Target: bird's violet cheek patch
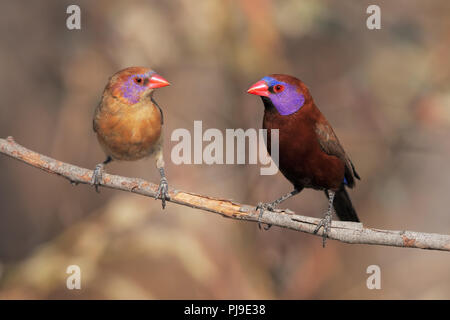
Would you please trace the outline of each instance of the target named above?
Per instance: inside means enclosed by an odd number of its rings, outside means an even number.
[[[287,88],[284,91],[275,95],[273,95],[272,100],[273,104],[281,115],[289,115],[294,113],[300,109],[303,105],[305,101],[304,95],[297,92],[298,91],[294,88],[285,87]]]
[[[138,102],[140,98],[141,92],[147,90],[146,86],[139,85],[134,82],[135,77],[139,77],[143,78],[152,74],[150,73],[128,77],[130,78],[123,84],[122,89],[122,94],[125,99],[131,104],[134,104]]]
[[[140,86],[135,84],[134,82],[134,78],[129,77],[131,78],[123,84],[122,91],[123,96],[129,103],[133,104],[137,103],[139,101],[140,93],[145,90],[145,87]]]
[[[271,87],[281,83],[285,88],[283,91],[275,94],[273,92],[269,97],[273,104],[281,115],[289,115],[294,113],[300,109],[303,105],[305,101],[305,98],[303,94],[299,93],[296,86],[284,82],[280,82],[270,77],[264,77],[263,80],[267,82],[268,86]]]

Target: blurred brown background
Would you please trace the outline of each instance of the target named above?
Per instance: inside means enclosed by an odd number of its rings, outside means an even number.
[[[365,226],[398,230],[402,229],[449,234],[450,226],[448,195],[450,188],[450,25],[448,1],[301,1],[297,0],[187,1],[55,1],[25,2],[1,0],[0,16],[1,49],[0,54],[0,137],[14,136],[16,141],[33,150],[82,167],[93,168],[104,157],[92,130],[92,114],[109,76],[126,66],[150,66],[173,84],[154,95],[165,112],[165,153],[169,183],[173,187],[252,204],[272,200],[292,187],[281,175],[261,176],[257,165],[174,165],[170,160],[170,133],[177,128],[193,129],[193,120],[203,120],[203,128],[260,128],[263,112],[261,100],[244,92],[250,85],[269,73],[287,73],[297,76],[309,86],[319,108],[329,119],[363,179],[350,194]],[[274,227],[268,232],[260,232],[255,224],[232,221],[215,215],[171,204],[162,213],[160,201],[102,188],[100,195],[87,185],[73,186],[66,181],[0,155],[0,299],[19,298],[158,298],[309,299],[450,298],[450,255],[445,252],[343,244],[331,240],[323,250],[320,238]],[[283,205],[301,214],[320,217],[327,206],[322,192],[307,190]],[[159,181],[153,159],[132,163],[112,163],[107,169],[111,173]],[[66,29],[67,5],[78,4],[82,11],[82,30],[72,32]],[[82,269],[82,290],[66,290],[66,270],[73,263]],[[382,29],[373,31],[366,29],[367,5],[376,4],[381,6]],[[373,264],[381,266],[382,290],[368,290],[366,268]]]

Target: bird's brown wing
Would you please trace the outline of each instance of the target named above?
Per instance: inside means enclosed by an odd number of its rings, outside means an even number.
[[[163,110],[161,108],[152,97],[151,100],[155,106],[159,109],[161,116],[161,125],[165,124],[164,123],[164,119]]]
[[[93,131],[96,132],[97,132],[97,124],[95,118],[93,120]]]
[[[315,130],[317,135],[318,141],[323,151],[328,154],[335,156],[342,160],[345,164],[345,176],[347,183],[349,187],[354,187],[354,178],[361,179],[355,169],[353,164],[349,158],[346,154],[338,139],[331,126],[327,123],[321,122],[317,122]]]
[[[98,131],[98,125],[97,121],[98,121],[99,114],[102,108],[102,101],[100,101],[100,102],[95,109],[94,113],[93,122],[93,131],[96,132]]]

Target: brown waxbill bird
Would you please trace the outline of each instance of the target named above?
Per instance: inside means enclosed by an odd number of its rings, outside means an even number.
[[[106,156],[106,160],[96,166],[91,182],[98,192],[98,186],[102,180],[102,175],[105,165],[114,160],[135,161],[153,155],[156,159],[156,166],[160,172],[161,178],[156,199],[161,198],[163,210],[165,208],[166,202],[169,198],[168,191],[168,183],[164,171],[163,148],[162,142],[163,116],[162,110],[153,98],[154,90],[171,84],[148,67],[129,67],[118,72],[111,77],[105,88],[100,102],[95,111],[93,122],[93,128],[97,135],[98,140]]]

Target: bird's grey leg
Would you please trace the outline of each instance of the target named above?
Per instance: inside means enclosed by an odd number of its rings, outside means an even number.
[[[272,202],[268,203],[264,203],[260,202],[255,209],[260,211],[258,219],[258,226],[260,230],[261,228],[261,220],[264,210],[268,210],[273,211],[279,204],[293,196],[299,193],[300,191],[302,191],[296,188],[294,190],[284,195]],[[269,224],[263,229],[266,230],[270,229],[271,225]]]
[[[164,170],[164,161],[162,155],[162,150],[159,150],[156,156],[157,162],[157,168],[159,169],[161,177],[160,182],[157,193],[156,194],[155,199],[157,199],[161,198],[162,202],[162,208],[165,209],[166,204],[166,200],[167,200],[171,199],[168,193],[168,183]]]
[[[333,207],[333,203],[335,194],[336,193],[330,190],[327,190],[329,199],[328,208],[327,212],[325,213],[325,217],[321,220],[314,231],[315,235],[320,229],[322,226],[324,229],[322,234],[323,238],[323,247],[325,247],[327,237],[331,226]]]
[[[106,160],[101,163],[97,164],[94,170],[92,178],[91,183],[95,188],[98,193],[99,193],[99,191],[98,187],[102,181],[102,176],[104,171],[104,167],[113,160],[110,156],[107,156]]]

